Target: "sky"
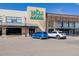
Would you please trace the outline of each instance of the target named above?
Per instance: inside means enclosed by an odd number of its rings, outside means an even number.
[[[6,9],[15,10],[26,11],[27,10],[27,6],[39,7],[46,8],[46,12],[48,13],[52,13],[63,14],[75,15],[79,15],[79,3],[0,3],[0,9]]]

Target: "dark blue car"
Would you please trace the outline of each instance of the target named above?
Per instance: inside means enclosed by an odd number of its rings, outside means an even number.
[[[32,38],[36,38],[45,39],[43,38],[47,39],[48,38],[48,34],[45,32],[36,32],[32,34]]]

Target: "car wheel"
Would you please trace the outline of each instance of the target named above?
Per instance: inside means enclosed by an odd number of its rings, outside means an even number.
[[[58,35],[57,34],[56,39],[60,39],[60,36]]]

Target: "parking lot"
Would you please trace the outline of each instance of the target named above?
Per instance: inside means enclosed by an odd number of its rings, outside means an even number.
[[[60,40],[54,39],[52,38],[44,40],[37,39],[33,39],[30,37],[25,37],[27,38],[19,36],[15,36],[13,37],[0,37],[0,56],[79,56],[79,36],[75,37],[71,36],[68,36],[67,39],[63,40],[64,39]]]

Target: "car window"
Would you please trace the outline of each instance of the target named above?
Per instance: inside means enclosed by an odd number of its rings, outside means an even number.
[[[37,32],[34,34],[43,34],[41,33],[46,34],[48,33],[45,32]]]
[[[41,34],[43,32],[37,32],[34,34]]]
[[[44,32],[42,33],[46,34],[48,33]]]
[[[56,32],[51,32],[54,33],[58,33]]]
[[[53,32],[49,32],[47,33],[51,33]]]
[[[63,32],[58,32],[61,34],[66,34]]]
[[[38,32],[34,33],[34,34],[38,34],[36,33]]]
[[[40,34],[42,32],[37,32],[37,34]]]
[[[48,33],[51,33],[52,31],[53,30],[48,30]]]

